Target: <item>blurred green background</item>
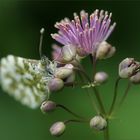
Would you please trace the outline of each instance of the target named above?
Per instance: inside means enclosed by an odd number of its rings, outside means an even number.
[[[57,31],[53,26],[55,22],[60,20],[65,17],[69,17],[72,19],[73,12],[79,12],[83,9],[90,13],[97,9],[102,9],[110,11],[114,14],[112,20],[118,22],[115,30],[112,34],[108,41],[116,46],[117,52],[115,56],[104,61],[100,61],[98,65],[98,70],[103,70],[109,73],[110,79],[108,83],[101,87],[100,91],[102,92],[102,98],[107,109],[111,103],[114,81],[117,77],[118,65],[121,60],[127,57],[134,57],[140,61],[140,2],[128,1],[89,1],[30,1],[0,0],[0,58],[8,54],[12,54],[23,57],[30,58],[39,59],[38,47],[39,39],[39,31],[42,26],[46,29],[43,45],[44,46],[43,51],[48,57],[51,57],[51,46],[55,41],[50,37],[50,33],[53,33]],[[39,109],[35,110],[31,110],[17,102],[10,97],[0,89],[0,140],[56,140],[54,139],[65,140],[77,139],[84,140],[103,140],[102,134],[96,133],[89,128],[88,124],[69,124],[64,135],[59,138],[52,137],[49,133],[49,128],[53,122],[71,118],[73,117],[62,110],[58,110],[51,114],[47,115],[42,114]],[[126,101],[110,124],[110,128],[111,140],[140,140],[140,85],[136,86],[133,86]],[[52,100],[65,105],[81,115],[91,117],[95,115],[95,113],[85,92],[77,88],[72,89],[70,88],[66,88],[59,93],[55,93],[51,96]],[[127,81],[123,80],[120,85],[119,96],[123,94]],[[84,64],[87,69],[91,70],[88,60],[84,60]]]

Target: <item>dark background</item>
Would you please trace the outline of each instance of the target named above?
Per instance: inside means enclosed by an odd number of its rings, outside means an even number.
[[[43,52],[49,57],[51,57],[51,46],[55,41],[50,36],[51,33],[58,32],[54,27],[54,23],[66,17],[73,18],[72,14],[75,12],[79,13],[83,9],[90,13],[97,9],[102,9],[107,10],[113,13],[113,17],[112,20],[117,22],[117,26],[108,41],[116,47],[117,51],[114,57],[100,62],[98,65],[98,70],[103,70],[109,73],[110,77],[110,81],[108,83],[101,87],[102,97],[107,108],[109,107],[112,98],[114,81],[117,77],[118,65],[121,60],[127,57],[134,57],[140,61],[140,2],[136,1],[71,1],[20,1],[0,0],[0,57],[6,56],[8,54],[29,58],[39,59],[38,47],[39,39],[39,31],[42,26],[46,29],[43,45]],[[73,117],[62,110],[58,110],[52,114],[46,115],[42,114],[39,109],[35,110],[31,110],[23,106],[5,93],[3,93],[0,88],[0,140],[53,140],[57,139],[64,140],[78,139],[83,140],[102,140],[102,134],[93,132],[89,127],[88,124],[69,124],[64,135],[59,138],[55,138],[50,135],[48,130],[52,123],[59,120],[64,120],[68,118],[72,118]],[[110,123],[111,140],[140,140],[140,86],[133,86],[125,103]],[[52,100],[65,105],[72,109],[76,112],[86,116],[91,117],[95,115],[88,98],[84,92],[84,91],[78,88],[73,89],[67,88],[60,92],[52,95]],[[126,86],[127,80],[123,80],[120,85],[119,96],[122,95]],[[84,60],[85,67],[90,71],[91,69],[88,60]]]

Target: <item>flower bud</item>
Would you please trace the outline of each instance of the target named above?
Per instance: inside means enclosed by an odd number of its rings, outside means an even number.
[[[119,76],[122,78],[128,78],[132,76],[138,71],[140,67],[140,63],[134,60],[134,58],[127,58],[123,60],[119,65]]]
[[[55,77],[62,79],[64,79],[71,75],[73,72],[74,71],[70,68],[64,67],[60,67],[59,69],[58,67],[55,73]]]
[[[107,121],[101,116],[97,116],[93,117],[90,121],[90,127],[100,131],[105,129],[107,126]]]
[[[73,83],[75,79],[75,73],[73,72],[70,76],[66,78],[65,82],[68,83]]]
[[[136,74],[131,77],[130,76],[130,81],[135,84],[140,84],[140,72],[137,72]]]
[[[65,130],[66,127],[64,123],[62,122],[57,122],[55,123],[51,126],[50,131],[51,135],[55,136],[59,136],[63,134]]]
[[[80,58],[83,58],[87,56],[88,54],[84,49],[78,46],[76,46],[77,50],[77,53]]]
[[[108,77],[107,73],[103,72],[97,72],[95,75],[94,80],[97,84],[101,84],[106,82],[108,78]]]
[[[58,78],[53,78],[55,79],[51,79],[48,84],[49,89],[51,92],[56,91],[57,91],[63,88],[64,84],[63,80],[62,80]]]
[[[64,60],[68,62],[72,61],[76,55],[76,47],[72,45],[65,45],[62,49],[62,55]]]
[[[75,67],[71,64],[67,64],[63,67],[70,69],[73,69]]]
[[[104,59],[109,58],[113,56],[116,50],[115,47],[112,47],[111,44],[110,44],[105,41],[104,41],[100,43],[97,48],[96,57],[98,59]]]
[[[52,101],[44,101],[41,106],[41,108],[40,106],[41,111],[45,113],[46,112],[50,112],[55,110],[56,108],[56,103]]]

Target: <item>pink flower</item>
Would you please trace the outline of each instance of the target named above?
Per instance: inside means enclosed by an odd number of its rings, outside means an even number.
[[[77,53],[81,56],[85,56],[89,54],[95,55],[93,54],[95,53],[99,43],[106,40],[109,37],[113,30],[116,24],[117,23],[113,23],[111,26],[111,19],[112,13],[109,13],[109,15],[107,11],[100,10],[102,11],[96,10],[89,16],[85,11],[81,11],[80,14],[80,18],[75,12],[74,15],[74,20],[71,20],[71,21],[67,18],[66,18],[60,22],[55,23],[55,27],[59,29],[58,33],[54,34],[51,34],[52,38],[53,38],[60,43],[64,45],[72,45],[76,47],[77,51]]]

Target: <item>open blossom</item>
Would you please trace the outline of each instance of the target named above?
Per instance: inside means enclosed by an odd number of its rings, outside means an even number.
[[[80,18],[75,12],[74,15],[74,20],[71,20],[71,21],[67,18],[66,18],[60,22],[55,23],[55,27],[59,29],[58,33],[54,34],[51,34],[54,39],[60,43],[64,45],[70,45],[68,44],[75,46],[77,50],[77,53],[81,56],[85,56],[89,54],[94,54],[97,48],[99,43],[106,40],[109,37],[113,30],[116,24],[117,23],[115,23],[111,25],[111,21],[112,13],[109,13],[109,15],[107,11],[100,10],[102,11],[96,10],[89,16],[85,11],[81,11],[80,14]]]

